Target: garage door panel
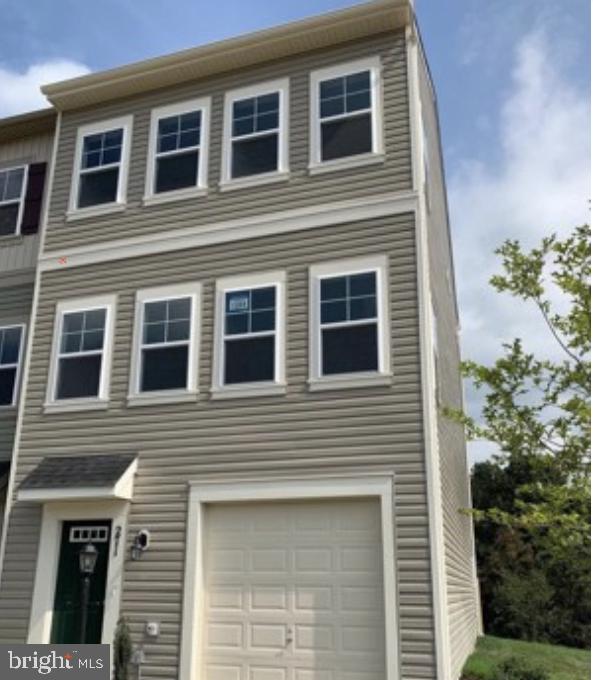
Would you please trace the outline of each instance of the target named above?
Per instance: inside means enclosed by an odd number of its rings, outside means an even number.
[[[385,680],[383,588],[380,509],[378,502],[367,499],[352,500],[251,503],[207,506],[205,520],[205,627],[202,680]],[[227,528],[236,521],[240,522],[241,532]]]

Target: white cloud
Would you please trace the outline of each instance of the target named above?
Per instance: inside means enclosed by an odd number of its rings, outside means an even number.
[[[0,118],[45,107],[49,105],[40,90],[41,85],[68,79],[86,74],[90,71],[85,65],[69,60],[53,60],[32,65],[23,73],[0,67]]]
[[[539,28],[526,36],[517,46],[509,90],[501,108],[495,140],[499,147],[501,161],[489,166],[480,159],[478,148],[474,157],[463,159],[454,170],[449,183],[452,224],[456,254],[456,265],[463,329],[462,340],[464,357],[490,362],[499,355],[501,342],[517,337],[530,338],[530,349],[549,352],[552,347],[537,311],[508,296],[496,293],[488,285],[489,276],[500,269],[499,259],[492,252],[507,238],[518,239],[527,246],[532,246],[550,232],[565,233],[577,224],[589,221],[590,175],[590,107],[588,95],[565,75],[562,62],[557,59],[553,49],[558,49],[544,29]],[[473,444],[471,451],[476,458],[483,458],[492,449],[482,444]],[[467,393],[470,410],[477,412],[479,398],[468,386]]]

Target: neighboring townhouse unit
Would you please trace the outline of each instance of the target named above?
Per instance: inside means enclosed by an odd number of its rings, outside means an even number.
[[[17,410],[27,335],[29,327],[39,242],[39,229],[45,193],[47,166],[52,152],[56,115],[52,108],[42,111],[0,120],[0,534],[2,526],[7,487],[17,419]]]
[[[471,519],[459,511],[471,504],[463,429],[440,416],[442,405],[462,406],[453,268],[435,98],[408,0],[381,0],[338,12],[43,88],[58,114],[49,203],[39,261],[23,400],[12,469],[0,589],[0,642],[112,642],[118,617],[128,620],[144,678],[191,680],[455,680],[480,628]],[[88,602],[81,602],[80,554],[95,561]]]

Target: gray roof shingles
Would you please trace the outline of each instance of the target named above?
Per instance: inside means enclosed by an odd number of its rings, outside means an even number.
[[[114,485],[124,473],[137,456],[133,454],[113,454],[111,455],[93,455],[69,457],[46,457],[41,462],[23,481],[20,486],[21,489],[58,489],[84,487],[104,487]]]

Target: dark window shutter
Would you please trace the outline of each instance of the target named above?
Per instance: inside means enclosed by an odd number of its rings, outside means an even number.
[[[23,216],[21,227],[21,234],[33,234],[38,232],[44,191],[47,163],[38,163],[29,165],[28,179]]]

